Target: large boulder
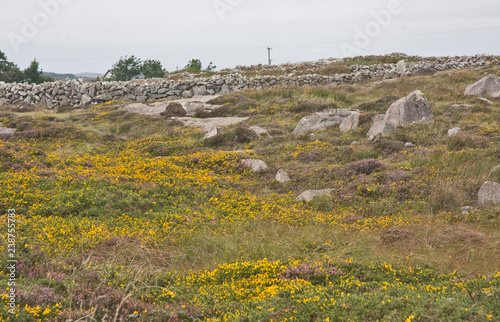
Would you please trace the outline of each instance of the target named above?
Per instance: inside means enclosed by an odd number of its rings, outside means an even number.
[[[319,112],[305,117],[301,119],[296,127],[293,132],[294,135],[300,135],[308,132],[315,131],[319,131],[324,130],[331,126],[336,124],[340,124],[346,120],[351,114],[356,112],[347,110],[340,109],[336,109],[323,112]]]
[[[396,126],[411,124],[415,122],[431,122],[435,119],[430,105],[422,92],[418,90],[397,101],[390,106],[385,115],[383,120]]]
[[[481,187],[478,193],[478,203],[481,204],[491,203],[498,204],[500,203],[500,184],[499,184],[495,182],[487,181]]]
[[[329,196],[334,189],[324,189],[320,190],[309,190],[302,193],[296,198],[296,201],[305,201],[309,202],[310,201],[316,197],[323,196]]]
[[[492,98],[500,98],[500,77],[490,74],[477,82],[467,87],[464,94],[467,96],[476,96],[480,95],[487,94]]]

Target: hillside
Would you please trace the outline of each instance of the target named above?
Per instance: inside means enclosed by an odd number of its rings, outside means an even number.
[[[428,75],[363,81],[335,86],[281,86],[265,89],[248,89],[219,96],[208,102],[215,106],[194,112],[194,119],[206,123],[213,118],[238,117],[241,122],[217,129],[217,135],[206,139],[206,131],[187,125],[186,113],[168,99],[133,104],[155,108],[161,103],[168,112],[152,115],[131,113],[131,103],[116,100],[86,108],[66,107],[52,110],[35,105],[1,105],[0,121],[3,127],[17,130],[0,140],[0,207],[3,214],[16,214],[15,240],[4,231],[1,252],[7,255],[8,243],[14,242],[18,261],[16,268],[16,318],[8,313],[9,293],[1,293],[6,304],[0,307],[0,317],[16,321],[152,321],[387,321],[438,320],[495,321],[500,319],[500,205],[490,203],[478,204],[478,193],[485,181],[500,182],[500,112],[500,100],[463,95],[466,87],[490,74],[500,76],[500,67],[494,63],[475,68],[435,71]],[[419,89],[432,108],[433,121],[397,126],[385,136],[366,138],[377,116],[385,113],[394,102]],[[334,109],[359,112],[358,128],[342,132],[337,124],[322,130],[291,134],[304,117]],[[329,193],[308,201],[295,200],[303,191],[332,189]],[[248,167],[249,159],[265,161],[267,169],[255,172]],[[281,168],[291,180],[281,183],[276,176]],[[1,275],[2,290],[7,290],[9,275]],[[8,255],[2,256],[5,274],[9,273]],[[449,137],[448,130],[459,127],[460,133]],[[252,131],[254,125],[267,130],[267,134]],[[2,216],[6,228],[9,216]]]

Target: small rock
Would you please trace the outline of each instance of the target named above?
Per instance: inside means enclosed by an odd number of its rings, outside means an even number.
[[[322,190],[309,190],[302,193],[296,198],[296,201],[305,201],[309,202],[310,201],[314,198],[320,196],[330,195],[331,193],[334,189],[324,189]]]
[[[454,104],[450,107],[457,108],[466,108],[473,107],[473,105],[467,104]]]
[[[264,161],[255,159],[243,159],[242,162],[245,167],[249,168],[254,172],[262,172],[267,170],[268,168],[267,164]]]
[[[448,137],[450,137],[458,134],[461,130],[462,129],[458,127],[454,127],[456,128],[453,128],[449,130],[448,129],[447,135],[448,133]]]
[[[352,141],[350,144],[350,146],[354,146],[358,144],[360,142],[356,141]]]
[[[221,128],[217,127],[212,128],[209,132],[205,134],[204,139],[209,139],[218,135],[219,135]]]
[[[461,213],[462,215],[466,215],[473,212],[474,210],[474,208],[470,206],[465,206],[461,208]]]
[[[491,101],[485,98],[481,97],[477,99],[479,100],[479,101],[484,104],[488,105],[492,105],[495,104]]]
[[[13,135],[16,131],[16,129],[10,128],[0,128],[0,138],[5,139],[12,137]]]
[[[500,203],[500,184],[499,184],[495,182],[487,181],[481,187],[478,193],[478,203],[482,205],[482,204],[491,203],[489,202],[496,204]]]
[[[290,181],[290,179],[288,175],[283,169],[279,169],[276,176],[276,181],[277,181],[281,183],[286,183]]]
[[[416,145],[412,143],[408,142],[406,142],[404,146],[407,148],[412,148],[416,147]]]
[[[248,128],[256,133],[258,137],[261,137],[262,135],[266,135],[270,137],[267,130],[261,127],[257,126],[252,126]]]

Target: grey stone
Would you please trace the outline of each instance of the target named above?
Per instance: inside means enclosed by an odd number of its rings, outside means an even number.
[[[190,98],[194,96],[194,95],[193,91],[189,90],[186,90],[182,92],[181,96],[185,98]]]
[[[231,93],[229,85],[225,84],[221,86],[220,94],[222,95],[226,95]]]
[[[172,117],[172,120],[176,120],[182,122],[186,126],[195,127],[199,128],[205,132],[211,131],[210,130],[215,127],[224,127],[230,125],[239,123],[248,120],[248,117],[231,117],[209,118],[202,118],[180,117]]]
[[[334,110],[330,110],[326,112],[319,112],[305,117],[301,119],[296,127],[293,132],[294,135],[300,135],[308,132],[315,131],[319,131],[324,130],[333,125],[342,123],[346,119],[355,112],[341,109],[336,109]]]
[[[450,129],[447,133],[448,137],[450,137],[458,134],[461,130],[461,128],[457,127]]]
[[[357,129],[359,123],[359,119],[360,113],[356,112],[354,112],[349,116],[340,124],[339,129],[343,132],[344,132]]]
[[[144,96],[140,95],[136,97],[136,102],[141,103],[145,103],[147,100],[148,99],[147,96]]]
[[[477,82],[467,87],[464,93],[467,96],[475,96],[479,95],[488,94],[492,98],[500,98],[500,77],[490,74]]]
[[[103,95],[99,95],[94,98],[95,101],[109,101],[113,100],[113,98],[111,94],[101,94]]]
[[[386,136],[388,133],[396,129],[397,127],[392,123],[387,122],[383,120],[382,121],[378,121],[373,124],[367,134],[367,137],[371,140],[375,138],[378,135]]]
[[[412,148],[416,147],[416,145],[412,143],[408,142],[406,142],[404,146],[407,148]]]
[[[473,207],[469,206],[465,206],[461,208],[461,215],[466,215],[472,213],[475,209]]]
[[[195,96],[200,96],[207,95],[207,90],[206,86],[202,85],[204,86],[196,86],[192,89]]]
[[[334,189],[325,189],[321,190],[309,190],[302,193],[296,198],[296,201],[305,201],[309,202],[310,201],[316,197],[321,196],[329,196]]]
[[[488,203],[492,203],[496,204],[500,203],[500,184],[499,184],[495,182],[487,181],[481,187],[478,193],[478,203],[481,205]]]
[[[398,74],[402,74],[406,72],[407,64],[408,63],[404,60],[400,60],[396,65],[396,71]]]
[[[250,126],[249,129],[253,131],[257,134],[258,137],[262,137],[260,136],[265,135],[270,136],[267,130],[259,126]]]
[[[254,172],[262,172],[267,170],[268,168],[267,164],[264,161],[255,159],[244,159],[243,158],[242,163],[245,167],[249,168]]]
[[[210,131],[205,134],[204,139],[209,139],[214,137],[218,135],[219,135],[221,129],[219,127],[215,127],[210,130]]]
[[[385,114],[380,114],[376,115],[373,119],[374,124],[376,122],[383,121],[385,116]]]
[[[481,97],[477,99],[479,100],[479,101],[485,105],[490,105],[490,106],[494,104],[493,102],[485,98]]]
[[[12,136],[16,131],[16,129],[10,128],[0,128],[0,138],[5,139],[12,137]]]
[[[205,103],[197,102],[188,102],[184,104],[183,105],[183,106],[186,110],[188,115],[192,115],[197,112],[200,111],[211,111],[220,107],[222,106],[220,105],[214,105]]]
[[[282,169],[279,169],[276,175],[276,181],[280,182],[281,183],[286,183],[290,181],[289,175]]]
[[[411,93],[407,96],[395,102],[390,106],[385,115],[384,120],[396,126],[411,124],[415,122],[430,122],[434,121],[434,116],[430,105],[422,92],[418,90]]]
[[[70,105],[70,101],[68,97],[66,96],[62,96],[61,99],[60,106],[65,107]]]
[[[457,108],[468,108],[473,106],[474,105],[466,104],[453,104],[452,107]]]

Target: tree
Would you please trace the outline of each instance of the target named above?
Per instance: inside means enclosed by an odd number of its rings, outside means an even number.
[[[25,76],[21,70],[13,63],[8,61],[6,56],[1,50],[0,53],[0,81],[3,81],[8,83],[17,82],[22,82],[25,80]]]
[[[39,63],[35,58],[31,63],[29,67],[24,70],[24,75],[27,81],[30,83],[40,84],[46,82],[54,81],[55,80],[51,77],[43,75],[43,70],[39,70]]]
[[[191,73],[198,73],[202,71],[202,64],[201,60],[197,59],[191,59],[189,63],[184,68],[185,71]],[[211,61],[208,66],[205,70],[206,71],[211,71],[216,69],[216,67]]]
[[[217,66],[213,65],[213,64],[211,61],[206,69],[206,71],[211,71],[215,70]]]
[[[141,67],[141,71],[145,78],[162,78],[166,75],[166,71],[162,66],[161,62],[157,60],[147,59],[149,60],[144,61]]]
[[[112,75],[112,79],[118,81],[128,81],[133,79],[141,74],[142,60],[132,55],[131,57],[126,56],[121,58],[118,62],[114,64],[112,70],[111,69]]]
[[[184,68],[185,71],[191,73],[197,73],[201,72],[202,68],[202,65],[201,60],[197,59],[191,59],[187,65]]]

